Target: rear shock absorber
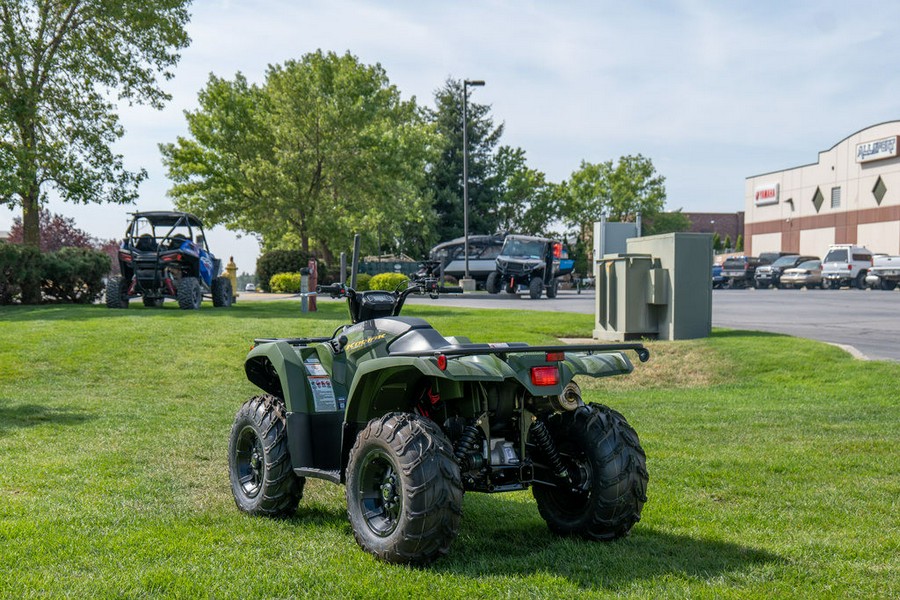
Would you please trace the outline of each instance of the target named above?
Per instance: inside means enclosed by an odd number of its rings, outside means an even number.
[[[475,425],[468,425],[464,430],[462,435],[455,449],[454,454],[458,461],[463,472],[479,468],[483,465],[483,458],[479,450],[481,435],[481,430]]]
[[[530,431],[536,444],[541,450],[548,461],[555,475],[561,479],[568,480],[568,472],[564,465],[557,449],[544,423],[539,420],[535,420],[530,428]]]

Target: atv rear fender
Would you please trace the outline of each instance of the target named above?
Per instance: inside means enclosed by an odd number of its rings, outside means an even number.
[[[454,382],[495,382],[514,381],[526,389],[531,396],[560,396],[567,384],[577,375],[604,377],[630,373],[634,366],[623,352],[606,350],[597,353],[568,346],[534,347],[469,346],[448,347],[443,351],[423,353],[407,353],[370,360],[361,365],[350,387],[347,401],[346,422],[363,423],[394,410],[407,411],[416,400],[406,393],[406,384],[424,378],[436,380],[439,385]],[[556,385],[537,385],[532,379],[531,368],[558,364],[559,376]],[[550,352],[565,353],[562,361],[547,361]],[[644,357],[647,351],[638,344],[632,344],[626,349],[636,349]],[[396,388],[397,394],[384,393]]]

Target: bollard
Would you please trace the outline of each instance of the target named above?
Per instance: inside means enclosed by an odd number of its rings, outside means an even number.
[[[317,287],[317,262],[313,259],[308,262],[309,281],[308,282],[308,290],[313,290],[309,295],[309,310],[313,312],[317,311],[316,297],[315,291]]]
[[[309,281],[309,272],[308,268],[300,268],[301,278],[301,285],[300,289],[301,297],[301,313],[307,313],[309,309],[308,303]]]

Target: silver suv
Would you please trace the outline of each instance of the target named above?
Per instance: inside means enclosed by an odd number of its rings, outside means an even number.
[[[851,286],[860,289],[864,289],[866,276],[873,263],[873,254],[868,248],[847,244],[839,244],[830,246],[823,261],[822,282],[823,289],[834,289],[844,286]]]

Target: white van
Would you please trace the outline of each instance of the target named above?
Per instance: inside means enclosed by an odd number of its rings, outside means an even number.
[[[866,289],[865,279],[868,271],[873,265],[873,254],[868,248],[847,244],[838,244],[830,246],[822,262],[822,283],[823,289],[836,289],[846,285],[860,289]]]

